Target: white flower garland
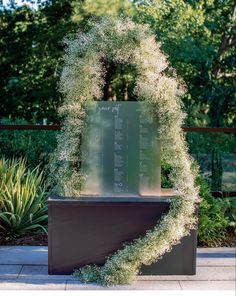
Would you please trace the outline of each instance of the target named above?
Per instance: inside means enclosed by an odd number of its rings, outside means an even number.
[[[135,239],[132,244],[125,245],[122,249],[110,256],[102,267],[94,266],[86,266],[74,273],[84,282],[96,282],[103,285],[112,285],[129,283],[136,277],[142,264],[147,265],[154,263],[159,259],[195,227],[196,221],[194,214],[198,197],[198,189],[194,184],[196,174],[193,170],[193,162],[187,151],[187,147],[181,127],[184,118],[179,97],[182,92],[179,81],[175,75],[170,76],[164,73],[170,72],[166,56],[160,50],[160,45],[156,43],[155,39],[148,26],[137,24],[128,19],[118,19],[104,18],[98,23],[86,34],[79,34],[76,39],[66,41],[67,45],[64,68],[61,76],[60,89],[65,98],[63,106],[59,110],[64,119],[63,129],[58,138],[58,147],[55,154],[55,160],[52,166],[52,174],[57,185],[57,192],[63,195],[79,197],[83,176],[80,171],[80,142],[85,116],[85,107],[92,101],[102,99],[102,89],[104,85],[104,71],[103,61],[112,61],[116,63],[131,64],[136,67],[137,75],[135,91],[139,100],[144,100],[150,104],[154,113],[159,121],[159,131],[163,147],[162,156],[172,168],[171,178],[178,197],[171,202],[169,211],[154,228],[150,230],[142,237]]]

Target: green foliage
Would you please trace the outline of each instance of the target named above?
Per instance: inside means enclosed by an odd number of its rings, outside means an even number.
[[[214,149],[222,154],[224,153],[228,153],[232,154],[236,146],[236,138],[234,134],[233,133],[213,132],[187,132],[187,139],[189,146],[189,152],[194,155],[199,154],[206,153],[211,154]]]
[[[86,33],[92,26],[92,20],[97,20],[106,15],[115,17],[120,15],[129,16],[139,23],[149,24],[154,32],[157,40],[162,43],[162,49],[169,57],[171,63],[181,77],[185,80],[188,90],[183,100],[188,114],[187,125],[229,125],[233,126],[236,121],[236,115],[235,50],[235,23],[233,19],[233,12],[236,6],[232,0],[221,1],[203,0],[172,0],[135,1],[123,0],[71,0],[56,0],[54,1],[39,1],[38,9],[30,9],[28,5],[16,6],[12,5],[11,9],[0,9],[0,42],[1,46],[0,61],[0,71],[2,75],[0,82],[1,95],[0,110],[0,116],[12,118],[23,118],[31,122],[38,122],[45,118],[50,122],[58,122],[57,109],[61,104],[61,98],[57,90],[57,85],[62,67],[63,55],[63,47],[61,40],[66,36],[75,36],[78,29]],[[135,74],[132,67],[121,66],[111,67],[106,78],[107,89],[106,98],[111,99],[133,98],[132,92]]]
[[[236,6],[235,2],[231,0],[223,1],[202,0],[194,1],[176,0],[172,1],[166,0],[154,0],[152,1],[136,1],[138,10],[135,20],[142,23],[148,23],[154,31],[158,41],[162,42],[162,50],[168,54],[171,63],[178,73],[184,80],[188,88],[188,91],[184,99],[185,106],[188,114],[187,123],[190,125],[209,125],[213,126],[234,125],[236,122],[236,96],[235,69],[236,65],[235,60],[235,14]]]
[[[172,169],[172,168],[167,162],[162,159],[161,160],[161,188],[172,188],[173,186],[173,182],[171,182],[170,177],[169,177],[171,173]]]
[[[187,132],[187,139],[189,146],[189,152],[198,162],[202,173],[211,186],[212,191],[234,191],[236,187],[235,176],[235,169],[234,165],[235,159],[233,152],[236,146],[236,138],[233,133],[207,132]]]
[[[55,1],[41,1],[37,9],[31,9],[28,5],[16,6],[12,5],[11,9],[4,8],[0,10],[0,42],[1,46],[0,61],[0,70],[1,74],[0,87],[1,91],[0,114],[1,117],[8,117],[12,119],[21,118],[31,122],[42,122],[42,118],[47,118],[49,122],[58,123],[57,109],[61,104],[61,98],[57,88],[63,60],[63,46],[62,41],[64,37],[76,34],[78,28],[86,31],[91,26],[89,20],[99,18],[105,14],[109,14],[113,16],[123,13],[125,15],[132,15],[133,5],[128,0],[105,0],[93,1],[89,0],[81,1],[57,0]],[[127,74],[122,74],[118,71],[117,75],[122,77]],[[118,84],[122,83],[123,77]],[[113,85],[117,84],[116,80]]]
[[[225,213],[227,209],[229,212],[229,207],[224,199],[214,198],[211,194],[209,186],[205,180],[199,175],[196,181],[200,188],[200,193],[201,200],[199,208],[199,220],[198,233],[199,243],[211,247],[218,246],[224,240],[227,228],[229,224],[229,220]]]
[[[230,198],[214,198],[211,193],[211,189],[208,183],[201,174],[196,179],[196,185],[199,186],[199,195],[201,199],[200,204],[198,210],[199,221],[198,226],[198,241],[200,245],[211,247],[220,246],[226,237],[227,231],[230,228],[234,228],[236,233],[236,200],[234,197]],[[169,178],[169,175],[171,171],[171,167],[162,161],[162,187],[170,188],[172,185]],[[196,163],[193,165],[196,166]]]
[[[57,89],[57,82],[59,77],[60,67],[62,60],[62,49],[61,41],[68,31],[73,31],[73,24],[70,19],[72,10],[70,1],[54,1],[53,6],[49,1],[45,1],[45,5],[36,10],[31,9],[26,5],[12,9],[0,9],[0,41],[1,45],[0,64],[0,70],[2,74],[2,78],[0,82],[1,93],[0,114],[1,117],[18,118],[22,118],[32,122],[38,122],[44,118],[47,118],[49,122],[57,122],[56,110],[60,104],[60,98]]]
[[[56,146],[56,131],[32,130],[0,130],[0,156],[7,158],[19,158],[21,157],[25,159],[28,166],[32,169],[39,165],[40,165],[41,169],[46,169],[49,162],[50,157]],[[14,122],[6,120],[0,122],[3,124],[27,124],[27,122],[23,120],[15,120]]]
[[[222,159],[221,154],[216,150],[212,150],[211,169],[211,190],[213,191],[222,190],[222,178],[223,174]]]
[[[86,29],[91,28],[91,24],[89,20],[92,18],[94,22],[95,21],[100,19],[100,18],[105,16],[118,17],[121,15],[131,17],[134,13],[134,7],[130,1],[124,0],[86,0],[82,1],[77,1],[73,2],[73,21],[80,25],[80,27]]]
[[[236,197],[227,197],[229,198],[225,198],[225,200],[227,207],[225,214],[228,220],[228,227],[231,227],[235,229],[235,235],[236,233]]]
[[[26,165],[24,160],[7,160],[3,158],[0,161],[0,205],[1,203],[0,212],[0,228],[4,231],[15,234],[20,234],[47,231],[47,222],[48,218],[47,209],[47,198],[46,185],[43,184],[42,173],[38,168],[31,170],[27,169]]]

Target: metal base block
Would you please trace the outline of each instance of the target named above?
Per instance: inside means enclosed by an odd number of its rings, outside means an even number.
[[[94,264],[103,265],[107,256],[122,248],[123,243],[127,243],[140,236],[145,234],[147,230],[156,225],[161,216],[166,214],[169,210],[170,200],[167,196],[163,197],[97,197],[74,199],[66,199],[62,197],[54,196],[48,200],[49,212],[49,240],[48,244],[49,254],[49,274],[71,274],[76,269],[88,264]],[[144,275],[194,275],[196,271],[196,231],[192,231],[190,236],[182,238],[181,243],[172,248],[171,252],[167,253],[156,263],[149,266],[143,266],[140,272]]]

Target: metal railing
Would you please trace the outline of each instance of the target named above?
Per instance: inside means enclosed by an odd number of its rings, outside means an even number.
[[[57,131],[61,130],[61,126],[59,125],[50,125],[24,124],[20,125],[16,124],[0,124],[0,130],[46,130]],[[203,133],[207,132],[214,133],[232,133],[236,135],[236,126],[235,128],[227,127],[183,127],[183,131],[186,132],[190,132]],[[218,197],[236,197],[236,191],[231,191],[227,192],[225,191],[214,191],[215,192],[212,192],[213,196]]]
[[[60,130],[62,126],[58,125],[49,125],[25,124],[21,125],[13,124],[0,124],[0,130]],[[183,127],[183,130],[186,132],[219,132],[232,133],[236,133],[236,126],[235,128],[227,127]]]

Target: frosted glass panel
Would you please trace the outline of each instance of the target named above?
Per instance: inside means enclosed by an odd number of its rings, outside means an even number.
[[[87,124],[82,140],[82,170],[86,178],[82,185],[82,195],[124,196],[141,195],[151,196],[160,194],[160,141],[157,137],[157,123],[152,118],[151,114],[148,110],[147,105],[143,102],[96,102],[88,109]]]

